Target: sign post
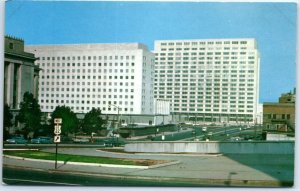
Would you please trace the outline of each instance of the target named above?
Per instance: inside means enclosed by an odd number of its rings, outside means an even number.
[[[54,142],[56,145],[56,150],[55,154],[56,152],[55,161],[55,169],[57,169],[57,161],[58,147],[58,143],[62,142],[61,141],[61,136],[60,138],[61,131],[61,127],[62,119],[60,118],[55,118],[54,121],[55,126],[54,127],[54,134],[55,134],[54,138]]]

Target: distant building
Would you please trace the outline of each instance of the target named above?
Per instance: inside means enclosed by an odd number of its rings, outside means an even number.
[[[176,121],[181,122],[191,121],[209,123],[257,123],[257,117],[259,94],[259,81],[260,59],[257,43],[255,39],[202,39],[200,40],[161,40],[155,41],[155,71],[154,94],[155,98],[160,99],[165,99],[170,101],[170,110]]]
[[[296,97],[296,90],[295,88],[293,92],[286,93],[281,95],[279,99],[279,103],[295,103]]]
[[[39,69],[34,63],[36,59],[33,53],[29,53],[24,51],[24,42],[22,39],[6,36],[5,39],[4,65],[4,103],[9,105],[12,110],[19,110],[19,105],[23,98],[24,92],[29,92],[33,94],[36,99],[38,96],[38,87],[39,73]]]
[[[295,99],[296,93],[294,90],[294,93],[292,93],[282,94],[280,98],[279,99],[279,103],[264,103],[263,108],[263,122],[264,130],[267,131],[289,132],[294,132],[295,130]]]

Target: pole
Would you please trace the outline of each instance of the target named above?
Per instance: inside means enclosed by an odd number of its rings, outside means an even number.
[[[56,142],[56,150],[55,163],[55,169],[57,169],[57,158],[58,148],[58,144]]]
[[[118,111],[118,122],[117,129],[119,129],[120,125],[120,120],[119,111],[119,107],[117,107]]]

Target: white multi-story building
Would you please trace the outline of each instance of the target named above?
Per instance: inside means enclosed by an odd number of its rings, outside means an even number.
[[[208,39],[206,40],[163,40],[155,41],[155,73],[154,92],[155,98],[169,100],[171,113],[175,115],[179,121],[185,121],[225,123],[232,122],[240,123],[245,122],[254,124],[258,105],[259,95],[259,73],[260,59],[256,41],[255,39]]]
[[[26,46],[26,51],[34,53],[37,58],[36,64],[41,68],[39,86],[39,103],[43,112],[51,112],[59,105],[64,105],[69,107],[76,113],[86,113],[93,108],[100,108],[104,114],[153,114],[154,110],[153,86],[154,76],[154,54],[148,51],[147,47],[142,44],[136,43],[123,43],[119,44],[100,44],[48,45]]]

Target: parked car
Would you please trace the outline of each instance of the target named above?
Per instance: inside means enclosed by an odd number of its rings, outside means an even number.
[[[202,132],[206,132],[207,131],[207,127],[202,127]]]
[[[13,137],[11,138],[6,140],[7,143],[12,144],[26,144],[28,142],[25,138],[24,140],[24,137],[20,136],[15,136],[17,137]]]
[[[119,141],[115,140],[104,140],[104,146],[107,147],[118,147],[122,145],[123,144]]]
[[[73,138],[73,142],[76,143],[88,143],[90,140],[87,138]]]
[[[209,133],[206,135],[211,136],[214,134],[212,132],[207,132]]]
[[[49,137],[36,137],[38,138],[31,139],[31,143],[36,144],[49,144],[53,143],[53,138]]]

